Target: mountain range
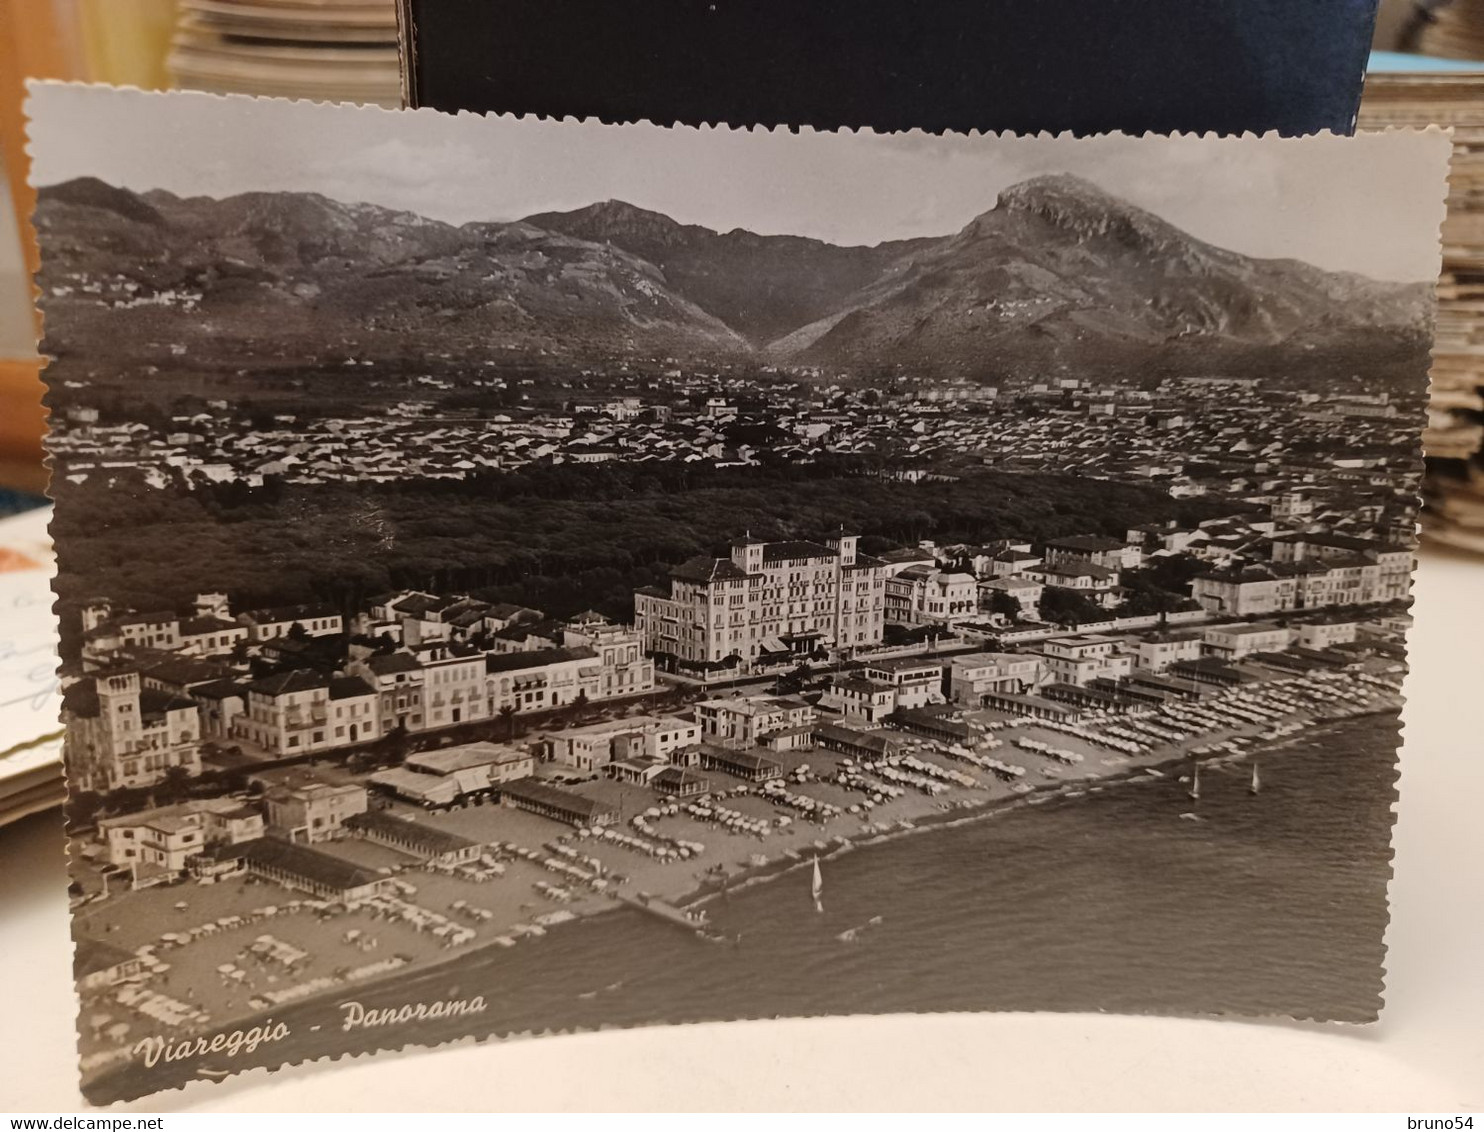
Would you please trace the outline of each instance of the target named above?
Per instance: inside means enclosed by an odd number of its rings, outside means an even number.
[[[1295,260],[1256,259],[1210,245],[1078,177],[1051,174],[1006,188],[991,208],[951,235],[850,248],[797,236],[712,231],[616,200],[509,222],[448,224],[373,204],[344,204],[310,192],[247,193],[223,199],[124,190],[89,177],[42,188],[34,219],[44,251],[41,278],[49,351],[64,358],[80,340],[102,334],[120,357],[148,358],[164,352],[227,365],[232,359],[457,357],[503,350],[590,362],[623,357],[744,358],[846,373],[902,367],[991,378],[1075,370],[1098,373],[1169,364],[1271,368],[1276,357],[1412,355],[1427,342],[1432,288],[1328,272]]]

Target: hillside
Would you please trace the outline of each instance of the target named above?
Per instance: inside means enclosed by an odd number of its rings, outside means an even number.
[[[1426,343],[1431,289],[1330,273],[1298,261],[1253,259],[1201,241],[1075,176],[1054,174],[1004,189],[994,207],[951,236],[844,248],[807,238],[714,231],[616,201],[509,222],[447,224],[369,204],[346,204],[305,192],[247,193],[220,200],[130,191],[85,178],[42,189],[35,219],[45,252],[41,276],[48,351],[65,360],[80,339],[107,340],[121,367],[172,364],[246,368],[372,360],[542,358],[582,365],[629,357],[717,360],[749,356],[836,373],[870,374],[894,368],[964,374],[985,380],[1066,372],[1092,376],[1196,367],[1329,383],[1351,381],[1357,366],[1410,376]]]
[[[1004,191],[995,206],[953,235],[904,259],[894,272],[845,300],[837,311],[774,341],[768,349],[777,358],[837,368],[933,361],[940,365],[1001,373],[1043,373],[1073,367],[1095,370],[1135,364],[1172,349],[1198,345],[1210,361],[1274,348],[1303,350],[1348,344],[1353,336],[1377,333],[1423,342],[1431,305],[1430,287],[1380,283],[1357,276],[1329,273],[1295,260],[1258,260],[1212,246],[1076,177],[1051,175],[1022,183]]]
[[[880,280],[905,256],[938,243],[930,239],[888,242],[871,247],[834,245],[819,240],[793,236],[759,235],[738,228],[723,234],[698,225],[681,224],[667,216],[618,201],[608,201],[566,213],[545,213],[526,217],[526,222],[547,230],[621,249],[659,266],[670,286],[760,346],[816,319],[826,317],[856,293]]]
[[[310,193],[249,193],[221,200],[183,199],[158,191],[141,195],[84,179],[41,189],[35,220],[46,254],[40,278],[43,310],[49,316],[47,350],[62,356],[83,336],[104,336],[123,358],[145,361],[183,355],[206,362],[396,357],[512,350],[528,355],[725,354],[747,348],[736,332],[668,288],[658,267],[625,252],[518,224],[449,225],[368,204],[347,205]]]

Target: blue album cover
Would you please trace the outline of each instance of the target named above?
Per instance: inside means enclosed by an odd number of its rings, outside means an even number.
[[[834,128],[1104,132],[1275,131],[1287,134],[1353,131],[1377,0],[1225,0],[1221,3],[1157,0],[946,0],[913,4],[877,0],[519,0],[494,6],[482,0],[401,0],[409,103],[427,107],[669,123],[753,123]]]

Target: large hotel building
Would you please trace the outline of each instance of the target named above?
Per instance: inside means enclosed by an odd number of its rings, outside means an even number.
[[[857,536],[841,533],[820,543],[805,541],[766,542],[746,536],[731,543],[729,559],[697,557],[672,570],[669,592],[649,587],[635,593],[635,626],[648,652],[696,667],[713,667],[734,655],[749,663],[765,658],[807,654],[821,647],[846,649],[882,643],[886,564],[856,551]]]

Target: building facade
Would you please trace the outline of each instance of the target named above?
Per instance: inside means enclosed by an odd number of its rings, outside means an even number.
[[[1133,656],[1118,650],[1119,642],[1113,638],[1091,635],[1078,637],[1055,638],[1044,641],[1041,646],[1043,665],[1052,682],[1083,687],[1098,679],[1115,679],[1129,674],[1133,667]]]
[[[264,817],[261,811],[240,799],[227,797],[195,800],[98,821],[98,836],[109,864],[138,871],[141,867],[171,873],[184,872],[190,860],[212,845],[237,843],[264,836]]]
[[[702,741],[713,745],[743,748],[771,745],[774,739],[787,733],[798,733],[807,737],[818,713],[806,701],[766,696],[734,696],[703,701],[695,705],[694,712]]]
[[[62,716],[66,729],[64,751],[73,789],[103,792],[121,788],[150,786],[163,780],[174,767],[193,777],[200,773],[201,727],[197,705],[188,698],[156,689],[142,688],[139,672],[112,671],[79,681],[64,691]]]
[[[986,694],[994,693],[1027,694],[1045,681],[1042,660],[1034,654],[984,652],[956,656],[949,661],[949,694],[952,702],[963,706],[977,707],[982,705]]]
[[[600,773],[608,763],[646,757],[658,759],[668,764],[687,766],[694,765],[694,755],[701,741],[701,727],[695,720],[666,716],[634,716],[590,725],[547,732],[538,737],[533,747],[540,759],[569,767],[583,774]]]
[[[330,839],[340,834],[347,818],[367,812],[367,792],[364,786],[349,783],[333,784],[298,773],[268,786],[263,795],[269,834],[295,843],[313,843]]]
[[[978,584],[972,575],[947,571],[925,566],[911,566],[886,579],[884,614],[887,623],[910,626],[931,625],[948,626],[960,621],[972,619],[978,613]]]
[[[880,644],[884,630],[885,568],[879,560],[858,554],[856,536],[841,534],[823,542],[768,542],[748,537],[733,542],[728,559],[696,558],[672,570],[669,590],[646,589],[635,592],[635,627],[646,651],[696,669],[721,669],[731,657],[743,664],[809,654],[819,648],[844,650]]]

